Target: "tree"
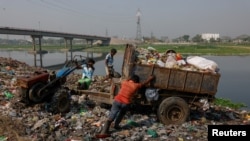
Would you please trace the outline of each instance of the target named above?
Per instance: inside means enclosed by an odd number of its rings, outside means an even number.
[[[213,43],[217,41],[213,38],[210,38],[209,42]]]
[[[189,37],[191,36],[187,35],[183,35],[182,37],[184,41],[188,42],[189,41]]]
[[[194,42],[199,42],[197,43],[202,42],[203,42],[202,36],[199,34],[198,34],[192,38],[193,43]]]

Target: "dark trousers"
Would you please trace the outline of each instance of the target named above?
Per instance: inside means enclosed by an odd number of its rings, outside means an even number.
[[[112,103],[111,111],[109,115],[109,120],[114,121],[115,119],[115,126],[118,126],[122,119],[126,113],[129,107],[129,104],[125,104],[118,102],[114,100],[113,105]]]

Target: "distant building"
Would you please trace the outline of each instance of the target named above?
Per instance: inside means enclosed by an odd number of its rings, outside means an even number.
[[[202,39],[203,39],[208,41],[212,38],[216,40],[219,38],[219,34],[215,33],[217,34],[211,33],[204,33],[201,35]]]

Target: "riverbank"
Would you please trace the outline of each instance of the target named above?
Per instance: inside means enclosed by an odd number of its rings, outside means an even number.
[[[138,47],[143,48],[153,47],[154,48],[159,52],[165,52],[168,50],[172,49],[179,53],[180,53],[183,55],[216,55],[225,56],[242,55],[242,56],[246,55],[250,55],[250,46],[236,45],[232,45],[212,44],[167,44],[159,44],[161,45],[155,44],[145,44],[143,45],[137,45]],[[117,46],[99,47],[95,47],[83,49],[86,51],[108,51],[112,48],[116,48],[118,51],[123,52],[125,49],[125,45],[123,46]]]
[[[158,52],[164,52],[167,50],[172,49],[179,53],[183,54],[184,55],[191,55],[189,54],[196,55],[221,55],[225,56],[240,55],[244,56],[245,55],[250,55],[250,45],[239,45],[231,43],[232,44],[218,44],[214,43],[192,44],[174,43],[176,44],[171,43],[168,43],[164,44],[139,44],[136,46],[144,48],[151,47],[155,48]],[[73,50],[71,51],[82,51],[101,52],[109,52],[111,48],[116,48],[119,52],[123,52],[125,49],[126,44],[118,44],[120,45],[100,46],[95,45],[93,46],[87,46],[73,45]],[[18,46],[4,45],[6,46],[1,46],[0,49],[15,50],[27,50],[32,51],[34,47],[30,46],[24,46],[20,45]],[[51,46],[42,46],[42,50],[46,51],[51,50],[65,50],[65,46],[53,45],[49,45]]]

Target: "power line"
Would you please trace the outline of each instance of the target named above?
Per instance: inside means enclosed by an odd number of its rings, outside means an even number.
[[[119,23],[130,23],[134,20],[132,16],[125,16],[117,15],[119,16],[113,15],[112,15],[109,13],[104,14],[103,10],[97,13],[105,15],[103,16],[98,16],[95,14],[88,13],[86,12],[82,12],[78,10],[70,8],[68,8],[68,4],[62,1],[57,1],[59,2],[54,1],[42,0],[39,1],[25,0],[30,3],[35,4],[34,2],[36,2],[36,5],[42,5],[44,7],[48,8],[52,10],[64,10],[62,11],[67,12],[73,14],[80,15],[82,17],[84,14],[89,21],[89,18],[94,18],[104,23],[109,23],[111,20],[113,24],[114,22]],[[95,10],[95,9],[93,10],[89,10],[91,11],[95,11],[97,12],[99,10]]]

